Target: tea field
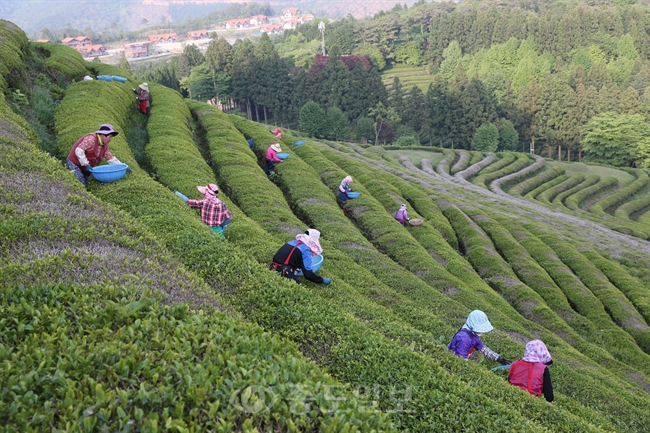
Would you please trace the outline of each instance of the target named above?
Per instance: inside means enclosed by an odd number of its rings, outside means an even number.
[[[80,60],[76,51],[29,43],[21,29],[0,21],[0,114],[0,388],[0,431],[154,431],[491,432],[649,432],[650,426],[650,181],[644,170],[552,162],[524,153],[487,154],[446,149],[369,147],[307,138],[283,131],[282,149],[290,155],[269,177],[264,172],[264,153],[276,140],[270,128],[182,97],[171,89],[151,84],[153,106],[147,118],[136,112],[132,90],[138,83],[123,70]],[[496,364],[483,358],[472,363],[454,357],[445,346],[473,309],[485,310],[496,330],[482,336],[486,344],[509,360],[521,358],[526,341],[542,339],[555,359],[550,370],[557,401],[548,403],[508,384],[504,374],[489,371]],[[113,184],[91,180],[86,191],[62,164],[77,138],[109,122],[121,133],[110,142],[111,151],[133,171]],[[276,249],[310,227],[320,230],[325,259],[319,274],[334,280],[330,286],[289,282],[267,269]],[[172,191],[199,198],[196,186],[215,182],[234,218],[223,238],[215,235]],[[48,123],[32,113],[35,85],[63,94]],[[340,206],[335,189],[347,174],[355,178],[352,187],[362,195]],[[402,227],[393,217],[402,202],[408,205],[410,218],[424,218],[422,226]],[[88,73],[125,76],[128,83],[79,80]],[[17,91],[30,102],[20,107]]]

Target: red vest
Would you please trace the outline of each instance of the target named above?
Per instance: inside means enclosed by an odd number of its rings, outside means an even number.
[[[526,390],[533,395],[538,396],[543,394],[543,379],[544,369],[547,367],[542,363],[532,363],[521,360],[517,360],[510,367],[508,380],[512,384],[524,390]]]
[[[90,166],[94,167],[100,165],[108,148],[106,145],[99,145],[99,139],[95,133],[91,133],[83,136],[76,142],[72,148],[68,158],[71,162],[80,167],[81,166],[77,157],[75,151],[87,135],[92,135],[95,143],[93,148],[85,151],[86,157],[88,159]]]

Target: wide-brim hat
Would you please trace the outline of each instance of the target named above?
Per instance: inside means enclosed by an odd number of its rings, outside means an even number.
[[[273,149],[277,152],[281,152],[282,150],[280,144],[276,143],[275,143],[271,145],[272,150]]]
[[[148,83],[143,83],[139,85],[139,88],[147,91],[149,90],[148,87]]]
[[[115,130],[111,124],[102,124],[97,131],[94,132],[97,134],[106,135],[110,135],[115,136],[119,134],[119,132],[115,131]]]
[[[218,189],[217,185],[213,184],[209,184],[205,186],[197,186],[198,191],[205,195],[206,194],[214,195],[218,194]]]

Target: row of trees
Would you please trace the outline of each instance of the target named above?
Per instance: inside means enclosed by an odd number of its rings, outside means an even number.
[[[377,70],[366,56],[339,56],[333,48],[328,56],[317,56],[310,68],[295,68],[291,62],[280,57],[268,35],[264,34],[258,43],[254,44],[249,40],[238,41],[233,47],[224,38],[211,40],[204,56],[193,44],[186,46],[182,55],[167,63],[161,63],[143,73],[144,78],[185,92],[188,96],[204,100],[214,98],[228,108],[238,107],[245,111],[250,119],[267,122],[271,119],[279,125],[297,125],[300,109],[310,100],[327,108],[335,107],[341,110],[348,122],[368,114],[368,110],[381,102],[386,102],[388,95]]]

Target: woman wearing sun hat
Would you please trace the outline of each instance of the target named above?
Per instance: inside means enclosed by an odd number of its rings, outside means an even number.
[[[136,93],[139,103],[140,111],[145,114],[149,114],[150,110],[150,95],[148,85],[149,84],[145,82],[139,85],[139,89],[131,89]]]
[[[105,158],[109,164],[117,164],[122,163],[108,150],[108,145],[114,136],[119,134],[111,124],[102,124],[97,131],[82,136],[73,146],[66,160],[66,166],[84,186],[87,186],[87,182],[92,172],[92,168],[100,165]],[[127,171],[131,171],[127,166]]]
[[[295,239],[283,245],[276,253],[273,258],[270,268],[278,272],[284,277],[297,281],[297,270],[302,269],[303,274],[306,279],[315,283],[329,285],[332,279],[327,278],[323,278],[315,274],[312,269],[312,257],[322,254],[322,248],[320,244],[320,231],[313,229],[309,229],[303,234],[297,235]]]
[[[266,167],[265,171],[268,176],[274,169],[275,164],[283,161],[277,157],[277,153],[282,152],[281,147],[279,143],[274,143],[267,149],[266,156]]]
[[[474,310],[469,315],[466,322],[454,336],[447,347],[454,354],[465,359],[470,359],[474,350],[484,355],[485,358],[499,363],[503,365],[511,364],[499,354],[491,350],[481,341],[480,337],[483,333],[490,332],[493,328],[485,313],[479,310]]]
[[[224,233],[228,224],[232,221],[232,216],[230,212],[227,208],[224,202],[218,199],[218,187],[214,184],[209,184],[205,186],[197,186],[198,191],[204,195],[204,198],[199,200],[189,199],[178,191],[175,191],[175,194],[182,199],[191,207],[200,209],[202,221],[212,229],[215,233],[219,233],[225,238]]]

